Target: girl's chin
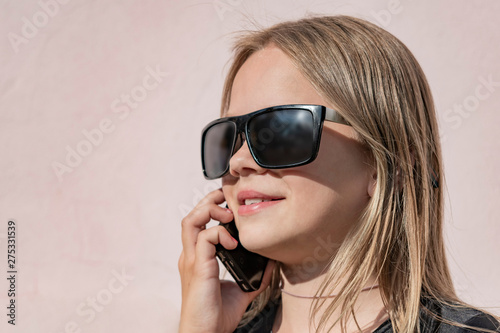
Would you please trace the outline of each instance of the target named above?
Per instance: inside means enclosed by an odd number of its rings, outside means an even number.
[[[244,233],[240,234],[240,242],[243,247],[251,252],[254,252],[262,255],[268,257],[271,250],[276,249],[277,243],[268,235],[264,235],[261,233],[257,232],[255,233]]]
[[[278,242],[276,238],[272,238],[270,235],[264,236],[256,236],[255,238],[248,234],[248,238],[244,237],[240,237],[240,241],[243,247],[249,251],[256,253],[268,258],[280,261],[281,256],[285,255],[289,252],[289,248],[282,243]]]
[[[244,248],[252,252],[256,252],[257,253],[268,248],[271,244],[264,239],[260,238],[257,239],[249,235],[246,238],[245,235],[240,235],[240,242]]]

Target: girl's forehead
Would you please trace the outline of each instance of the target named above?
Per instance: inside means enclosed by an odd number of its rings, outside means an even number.
[[[224,116],[229,116],[246,114],[254,111],[273,106],[295,104],[308,104],[325,105],[325,101],[317,92],[312,85],[302,74],[288,56],[277,47],[269,46],[250,56],[241,67],[237,73],[234,80],[231,91],[230,105]]]

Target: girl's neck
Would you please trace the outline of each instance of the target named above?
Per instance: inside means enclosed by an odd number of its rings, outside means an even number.
[[[324,278],[325,274],[320,273],[312,274],[299,278],[297,268],[284,267],[282,270],[282,291],[282,303],[277,313],[273,330],[274,333],[279,332],[314,332],[310,323],[311,306],[315,300],[316,293]],[[382,300],[379,288],[369,288],[378,283],[374,276],[365,287],[367,290],[361,293],[355,307],[356,318],[360,324],[362,329],[369,328],[373,331],[384,321],[388,318]],[[354,332],[358,330],[351,316],[346,326]],[[330,318],[332,324],[340,313],[340,309],[336,309]],[[315,318],[316,324],[321,317],[322,311]],[[342,284],[332,293],[337,295],[342,285]],[[340,333],[340,325],[336,324],[337,328]],[[331,294],[326,296],[330,299]],[[334,327],[334,332],[338,330]]]

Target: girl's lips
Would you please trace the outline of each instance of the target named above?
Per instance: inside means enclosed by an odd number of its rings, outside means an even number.
[[[246,199],[253,199],[272,200],[283,199],[284,197],[280,195],[272,195],[266,194],[253,190],[243,190],[238,193],[237,196],[238,203],[241,205],[244,205]]]
[[[273,206],[280,203],[283,199],[277,199],[279,200],[265,201],[249,205],[240,205],[238,209],[238,214],[241,216],[247,216],[255,214],[259,212],[268,207]]]

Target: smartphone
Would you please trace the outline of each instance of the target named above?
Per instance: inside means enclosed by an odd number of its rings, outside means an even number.
[[[239,241],[238,232],[234,220],[228,223],[219,223],[239,242],[236,248],[232,250],[228,250],[218,243],[216,246],[216,255],[230,273],[236,282],[243,291],[248,292],[254,291],[259,289],[261,284],[265,269],[269,259],[258,254],[249,251],[243,247]]]

